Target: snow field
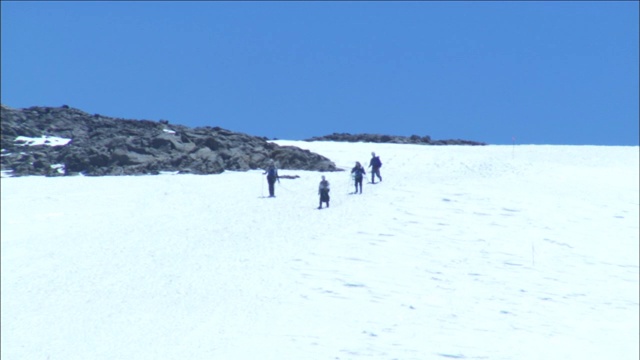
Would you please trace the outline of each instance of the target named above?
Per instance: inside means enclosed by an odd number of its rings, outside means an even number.
[[[276,186],[276,199],[270,199],[262,171],[232,172],[211,176],[177,175],[126,177],[2,178],[2,335],[2,358],[59,359],[454,359],[637,359],[639,354],[638,247],[638,147],[538,146],[433,147],[413,145],[278,141],[282,145],[293,145],[326,155],[347,172],[330,173],[280,170],[280,175],[299,175],[300,179],[283,179]],[[382,184],[364,184],[363,195],[354,194],[349,172],[357,160],[366,167],[372,150],[383,159]],[[322,174],[331,182],[331,208],[318,210],[317,188]]]

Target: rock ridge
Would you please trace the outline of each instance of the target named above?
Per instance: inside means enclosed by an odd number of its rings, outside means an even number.
[[[432,145],[465,145],[482,146],[487,144],[483,142],[457,139],[443,140],[433,140],[428,136],[424,136],[412,135],[408,137],[404,136],[369,134],[332,133],[334,134],[317,137],[312,137],[303,141],[325,141],[348,142],[360,142],[383,143],[409,144]]]
[[[340,171],[330,159],[315,153],[292,146],[282,146],[267,141],[268,139],[231,131],[218,127],[201,127],[191,128],[181,125],[174,125],[165,120],[156,121],[123,119],[88,113],[65,105],[58,107],[33,107],[17,109],[2,105],[0,116],[1,122],[2,172],[11,176],[41,175],[48,176],[59,176],[83,174],[89,176],[158,174],[164,172],[200,174],[218,174],[226,170],[241,171],[266,168],[270,160],[274,160],[281,170]]]

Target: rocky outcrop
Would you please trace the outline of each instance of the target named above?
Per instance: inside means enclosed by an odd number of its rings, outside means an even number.
[[[325,141],[348,142],[360,142],[383,143],[410,144],[433,145],[486,145],[486,143],[474,141],[456,139],[448,140],[433,140],[428,136],[423,136],[413,135],[409,137],[403,136],[384,135],[372,134],[360,134],[338,133],[334,133],[329,135],[318,137],[313,137],[304,141]]]
[[[132,120],[118,119],[96,114],[92,115],[67,106],[57,107],[36,107],[15,109],[2,105],[1,120],[2,172],[9,172],[13,176],[37,175],[56,176],[83,174],[89,176],[158,174],[165,171],[169,172],[199,174],[216,174],[227,170],[242,171],[265,168],[270,159],[274,159],[281,169],[321,171],[338,171],[334,163],[325,157],[296,147],[282,146],[269,142],[264,138],[234,132],[217,127],[204,127],[192,128],[171,124],[167,121]]]

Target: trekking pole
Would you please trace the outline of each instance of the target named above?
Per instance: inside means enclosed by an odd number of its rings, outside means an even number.
[[[532,266],[536,265],[535,264],[535,250],[533,240],[532,241],[531,245],[532,249]]]
[[[348,174],[347,180],[348,186],[347,184],[347,189],[349,189],[352,185],[352,178],[351,174]],[[350,193],[349,191],[348,194]]]
[[[279,188],[281,188],[289,192],[293,191],[292,190],[288,189],[287,188],[282,186],[281,182],[280,183],[278,180]]]

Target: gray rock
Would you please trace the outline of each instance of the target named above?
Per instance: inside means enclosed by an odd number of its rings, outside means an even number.
[[[348,142],[360,142],[383,143],[411,144],[432,145],[486,145],[486,143],[474,141],[454,139],[450,140],[440,140],[434,141],[428,136],[411,135],[410,137],[400,136],[369,134],[333,133],[333,134],[307,139],[304,141],[325,141]]]
[[[158,174],[162,171],[197,174],[217,174],[227,170],[241,171],[266,168],[270,159],[276,160],[282,170],[339,171],[332,161],[320,155],[294,147],[269,143],[266,138],[247,135],[216,127],[189,128],[181,125],[172,125],[166,120],[157,121],[117,119],[96,114],[92,115],[65,105],[61,107],[34,107],[22,109],[15,109],[1,105],[1,121],[2,171],[12,171],[13,176],[39,175],[50,176],[72,175],[81,173],[90,176]],[[37,138],[44,136],[65,138],[72,140],[63,146],[35,145],[26,146],[15,141],[18,136]]]

